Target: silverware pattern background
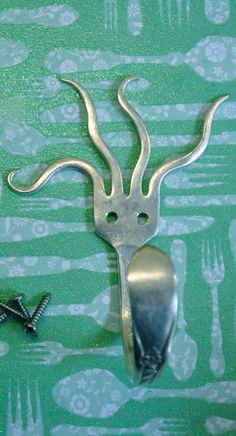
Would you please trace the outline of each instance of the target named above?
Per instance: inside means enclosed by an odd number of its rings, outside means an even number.
[[[1,297],[6,299],[17,291],[25,293],[30,309],[34,309],[39,293],[52,292],[52,302],[43,318],[38,339],[26,337],[19,326],[12,321],[1,325],[0,332],[0,432],[7,436],[90,434],[212,434],[235,433],[236,370],[235,249],[236,176],[235,81],[236,38],[235,29],[236,4],[227,0],[104,0],[100,2],[68,0],[59,4],[49,0],[38,6],[32,1],[2,0],[0,7],[0,238],[0,283]],[[98,112],[99,127],[105,140],[120,162],[128,191],[130,175],[138,156],[139,146],[134,128],[117,103],[116,91],[119,81],[131,74],[142,78],[127,89],[128,99],[145,121],[153,144],[150,165],[146,172],[145,185],[156,167],[167,157],[191,148],[198,140],[207,108],[213,99],[228,92],[232,97],[217,111],[209,148],[197,164],[166,178],[161,191],[161,222],[159,236],[151,242],[173,256],[179,275],[179,289],[181,301],[171,363],[152,386],[136,387],[130,385],[124,366],[120,334],[117,265],[114,253],[106,243],[96,237],[93,231],[92,186],[83,174],[68,170],[56,175],[45,189],[31,197],[19,197],[7,188],[6,175],[9,170],[19,167],[18,182],[31,181],[46,166],[60,157],[79,156],[100,168],[109,184],[109,172],[87,135],[86,112],[77,95],[58,80],[62,76],[81,81],[90,92]],[[221,322],[216,335],[215,326],[217,317]],[[218,284],[218,293],[213,295],[213,285]],[[185,359],[181,360],[180,352],[185,353]]]

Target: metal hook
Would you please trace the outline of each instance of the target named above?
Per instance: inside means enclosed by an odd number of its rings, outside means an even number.
[[[9,186],[16,192],[23,193],[31,193],[43,186],[55,172],[65,167],[71,166],[87,173],[91,176],[94,186],[94,210],[95,230],[98,235],[109,242],[116,251],[119,263],[121,290],[120,294],[121,304],[121,316],[124,350],[128,372],[131,379],[137,383],[148,382],[153,380],[166,361],[169,352],[177,311],[177,298],[175,285],[176,281],[175,270],[169,257],[159,249],[143,245],[157,234],[159,222],[160,188],[161,181],[166,174],[175,169],[190,164],[199,158],[206,148],[209,141],[213,116],[219,105],[226,100],[228,96],[221,97],[212,105],[207,114],[204,125],[202,137],[199,143],[192,152],[178,158],[169,160],[157,169],[150,181],[148,194],[144,195],[142,189],[142,181],[144,172],[149,159],[151,146],[149,136],[142,120],[125,98],[124,91],[129,82],[137,78],[131,77],[122,81],[118,91],[118,99],[125,112],[130,116],[137,128],[141,143],[141,149],[140,156],[133,172],[129,196],[124,194],[122,175],[117,161],[104,142],[98,131],[95,108],[90,97],[85,89],[79,84],[71,80],[63,79],[65,83],[71,85],[81,94],[87,108],[89,133],[94,143],[106,159],[111,169],[112,181],[112,191],[110,195],[106,195],[102,175],[91,165],[78,159],[67,159],[61,160],[48,167],[43,173],[31,186],[25,187],[19,186],[14,183],[15,170],[11,172],[8,177]]]

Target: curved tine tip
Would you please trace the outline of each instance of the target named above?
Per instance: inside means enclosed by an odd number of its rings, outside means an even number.
[[[229,94],[225,94],[227,95],[224,95],[220,97],[213,101],[211,105],[209,111],[210,109],[210,112],[214,113],[218,108],[221,104],[229,98]]]
[[[13,190],[14,188],[13,177],[19,172],[21,171],[19,170],[14,170],[10,172],[7,177],[7,181],[9,185]]]
[[[120,83],[121,88],[122,86],[124,87],[128,86],[126,85],[132,81],[140,80],[140,78],[135,76],[130,76],[122,80],[121,85]]]
[[[57,79],[59,80],[66,83],[71,80],[66,78],[60,77]]]
[[[230,96],[230,94],[225,94],[227,95],[224,95],[220,97],[219,97],[218,101],[221,103],[227,100]]]

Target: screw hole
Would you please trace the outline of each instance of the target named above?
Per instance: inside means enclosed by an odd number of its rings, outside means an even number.
[[[147,223],[149,218],[149,217],[146,213],[142,212],[143,213],[139,213],[137,216],[137,220],[138,224],[143,225]]]
[[[117,222],[118,218],[118,216],[116,212],[109,212],[107,215],[107,221],[109,224],[113,224]]]

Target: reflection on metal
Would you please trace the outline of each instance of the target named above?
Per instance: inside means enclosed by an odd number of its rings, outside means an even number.
[[[28,193],[34,192],[43,186],[53,174],[66,167],[74,167],[88,174],[92,178],[94,186],[94,216],[96,233],[111,244],[115,249],[118,257],[120,274],[121,290],[121,316],[124,351],[129,375],[132,380],[137,383],[152,381],[165,363],[170,347],[177,309],[177,297],[175,287],[176,278],[174,268],[168,256],[160,250],[144,244],[157,234],[159,225],[160,193],[161,182],[166,174],[173,170],[187,165],[199,158],[206,148],[210,137],[212,120],[215,112],[219,105],[226,100],[228,96],[224,96],[216,100],[209,110],[205,120],[202,137],[199,143],[191,153],[165,161],[151,176],[148,193],[144,195],[142,187],[144,173],[149,160],[151,148],[150,137],[142,120],[126,99],[124,94],[126,86],[136,77],[130,77],[121,82],[118,92],[118,100],[123,109],[133,121],[137,129],[141,144],[141,153],[131,176],[130,192],[125,194],[123,188],[123,178],[118,162],[100,135],[98,128],[95,108],[89,94],[82,85],[72,80],[62,79],[62,81],[74,87],[82,97],[85,104],[88,116],[88,128],[90,137],[107,162],[111,173],[112,188],[110,193],[106,193],[103,178],[100,172],[90,164],[77,158],[63,159],[49,166],[33,184],[27,187],[19,186],[13,182],[16,171],[12,171],[8,177],[8,183],[15,192]]]

